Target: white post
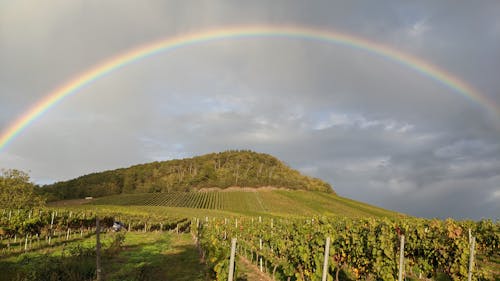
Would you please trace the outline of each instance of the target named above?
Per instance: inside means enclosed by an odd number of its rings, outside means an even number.
[[[53,227],[54,219],[54,212],[52,212],[51,224],[50,229],[54,228]]]
[[[66,240],[69,240],[70,232],[70,228],[68,228],[66,238]]]
[[[326,239],[325,250],[324,259],[323,270],[322,281],[326,281],[327,279],[328,267],[328,263],[330,244],[330,237],[327,237]]]
[[[468,281],[471,281],[472,279],[472,274],[474,266],[475,245],[476,239],[477,238],[473,237],[469,240],[471,240],[470,247],[470,253],[469,264]]]
[[[230,259],[229,270],[228,281],[233,281],[234,269],[234,264],[236,248],[236,243],[237,239],[236,238],[232,238],[231,243],[231,250]]]
[[[236,217],[235,222],[235,227],[238,228],[238,220]]]
[[[263,272],[262,257],[263,256],[259,255],[260,265],[260,271]],[[260,247],[259,248],[261,252],[262,250],[262,239],[259,240]]]
[[[26,235],[25,239],[25,243],[24,250],[27,251],[28,241],[28,235]]]
[[[262,221],[262,219],[260,215],[259,217],[259,223],[263,222]]]
[[[399,268],[398,281],[403,281],[404,262],[404,235],[401,235],[400,248],[400,253]]]

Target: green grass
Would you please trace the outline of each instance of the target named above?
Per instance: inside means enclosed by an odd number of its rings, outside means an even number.
[[[117,255],[107,260],[108,266],[102,266],[105,273],[106,280],[192,280],[206,280],[206,268],[200,261],[197,250],[193,244],[190,234],[148,233],[128,233],[123,248]]]
[[[207,280],[207,269],[200,261],[197,250],[194,245],[190,234],[177,234],[166,232],[127,232],[122,247],[111,247],[116,233],[103,234],[101,239],[103,246],[102,263],[103,280]],[[93,278],[95,273],[95,236],[22,254],[4,257],[0,258],[0,280],[88,280]]]
[[[205,213],[209,210],[247,215],[271,215],[280,216],[297,215],[304,216],[325,215],[355,217],[395,217],[404,215],[398,213],[373,206],[360,202],[341,197],[330,193],[296,190],[265,190],[245,191],[232,190],[234,191],[188,192],[154,193],[138,194],[127,194],[104,197],[93,200],[90,204],[94,205],[141,206],[158,206],[178,208],[203,209],[203,211],[192,212],[195,217]]]

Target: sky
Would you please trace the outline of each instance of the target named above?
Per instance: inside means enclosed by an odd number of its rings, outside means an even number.
[[[500,1],[484,1],[190,1],[49,0],[45,1],[1,0],[0,5],[0,135],[41,100],[60,86],[109,58],[155,41],[191,33],[242,26],[297,26],[346,34],[376,43],[420,59],[445,71],[478,91],[489,105],[470,98],[445,85],[406,66],[368,51],[315,40],[273,36],[218,40],[189,45],[142,59],[106,75],[62,100],[34,121],[0,151],[0,168],[14,168],[28,172],[35,183],[46,184],[90,173],[142,163],[188,157],[233,149],[248,149],[274,155],[296,170],[328,181],[339,195],[415,216],[464,219],[500,218]]]

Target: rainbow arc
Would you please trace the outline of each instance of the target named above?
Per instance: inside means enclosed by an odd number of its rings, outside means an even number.
[[[0,136],[0,152],[18,135],[45,112],[52,108],[61,100],[77,92],[84,87],[121,68],[145,58],[177,48],[219,40],[228,39],[265,37],[281,37],[320,41],[365,51],[384,58],[409,68],[451,89],[456,93],[484,107],[493,115],[496,121],[500,116],[500,111],[493,101],[457,77],[434,65],[422,59],[381,44],[348,34],[343,33],[332,30],[325,30],[295,26],[241,26],[237,27],[221,28],[181,35],[151,43],[115,56],[78,75],[48,94],[5,129]]]

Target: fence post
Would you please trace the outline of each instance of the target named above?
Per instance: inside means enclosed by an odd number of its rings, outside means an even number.
[[[28,246],[28,236],[26,233],[25,242],[24,250],[25,252],[29,249],[27,248]]]
[[[228,281],[233,281],[234,269],[234,264],[236,248],[236,243],[237,239],[236,238],[232,238],[231,243],[231,252],[230,259],[229,270]]]
[[[474,265],[475,246],[476,239],[477,238],[473,237],[471,238],[470,249],[469,267],[468,277],[468,281],[471,281],[472,279],[472,273]]]
[[[324,259],[323,270],[322,281],[326,281],[327,279],[328,267],[328,263],[330,244],[330,237],[328,237],[326,238],[325,249]]]
[[[96,217],[96,278],[97,281],[102,281],[101,272],[101,257],[100,250],[101,246],[100,241],[100,231],[99,220],[97,216]]]
[[[405,239],[404,235],[401,235],[400,246],[400,253],[399,268],[398,281],[403,281],[404,262],[404,245]]]
[[[260,271],[263,272],[262,257],[262,255],[259,255],[260,267]],[[259,242],[260,246],[259,247],[260,251],[262,251],[262,239],[260,239]]]

